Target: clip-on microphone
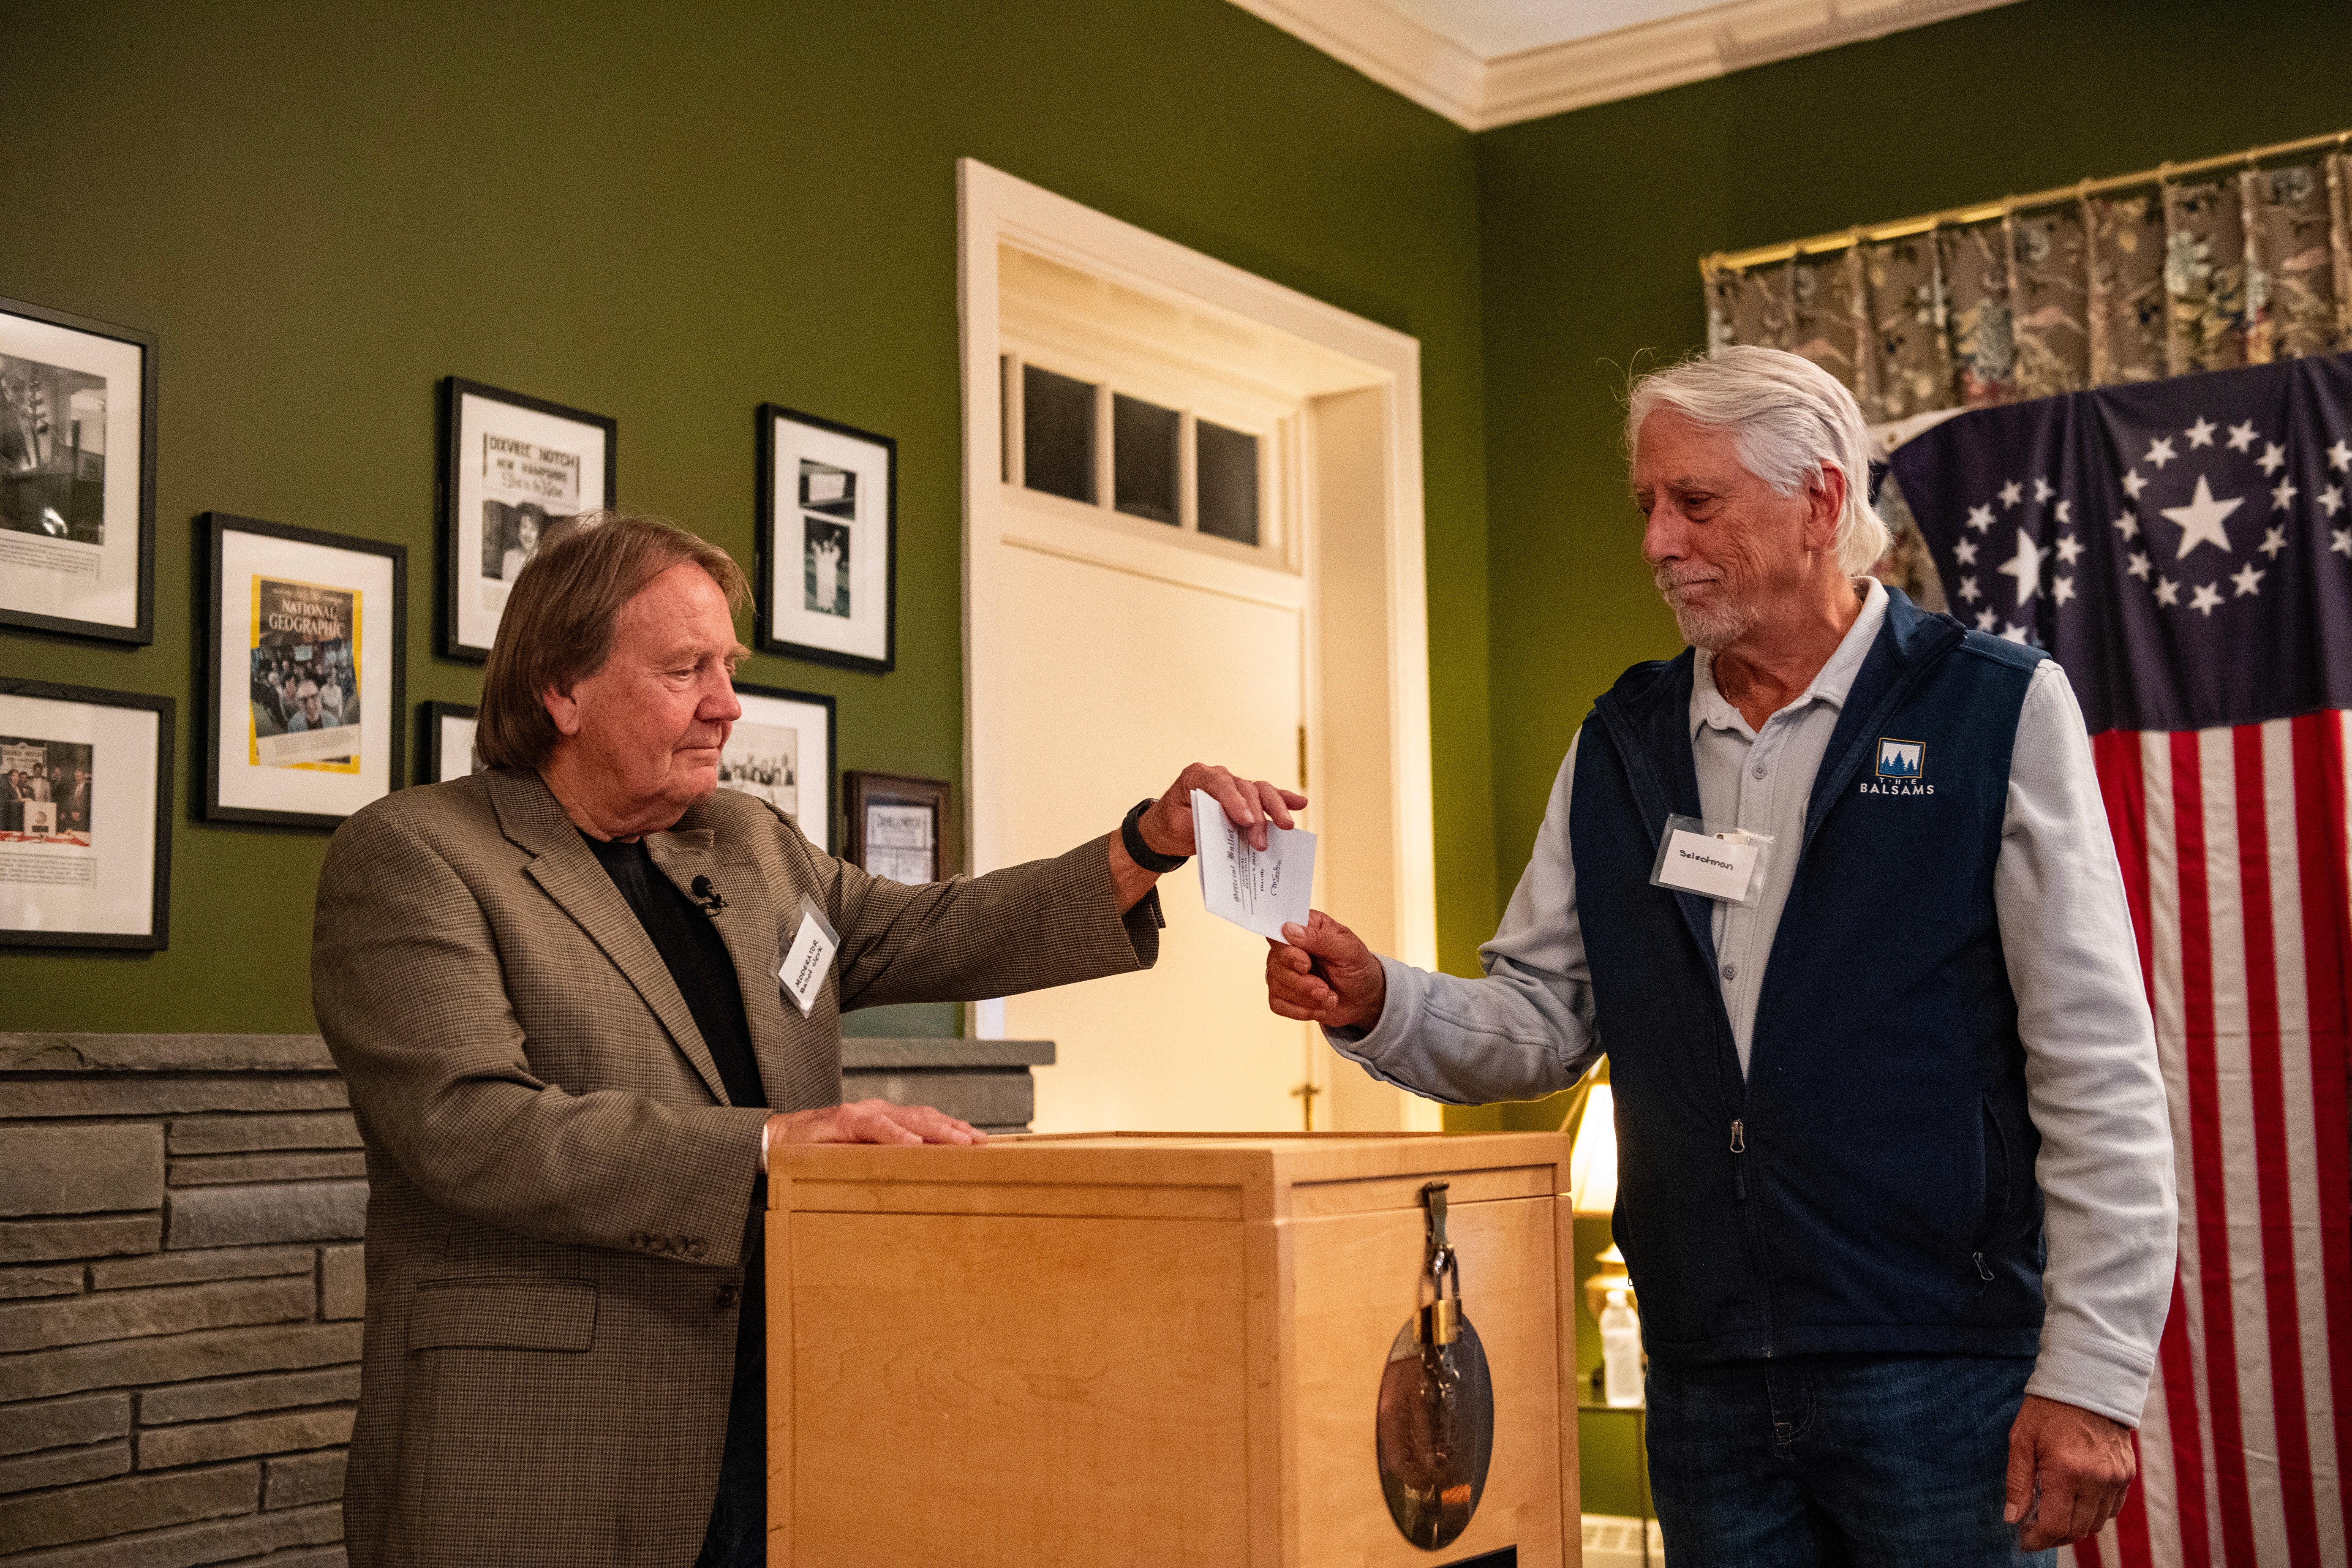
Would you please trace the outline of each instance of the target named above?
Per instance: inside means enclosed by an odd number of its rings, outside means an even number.
[[[727,907],[726,902],[715,889],[709,877],[698,875],[690,882],[690,894],[699,904],[705,915],[711,915]]]

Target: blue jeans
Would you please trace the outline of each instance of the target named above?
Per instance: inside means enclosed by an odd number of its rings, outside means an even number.
[[[1670,1568],[1811,1568],[1815,1565],[2050,1565],[2055,1552],[2022,1553],[2014,1527],[2002,1522],[2008,1437],[2033,1363],[2030,1360],[1944,1356],[1811,1356],[1721,1364],[1652,1363],[1647,1378],[1647,1440],[1653,1491]]]

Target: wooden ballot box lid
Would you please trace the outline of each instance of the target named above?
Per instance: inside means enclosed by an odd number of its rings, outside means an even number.
[[[1037,1203],[1077,1204],[1075,1212],[1098,1215],[1259,1220],[1379,1208],[1419,1208],[1421,1188],[1431,1180],[1446,1180],[1453,1205],[1503,1197],[1549,1197],[1567,1191],[1569,1141],[1562,1133],[1108,1133],[1003,1135],[982,1146],[779,1145],[771,1163],[771,1209],[924,1212],[926,1205],[947,1204],[952,1213],[1038,1213]]]
[[[1108,1133],[1003,1137],[979,1147],[780,1145],[771,1164],[767,1254],[771,1564],[1220,1564],[1553,1568],[1580,1562],[1569,1139],[1558,1133]],[[1459,1539],[1433,1552],[1412,1544],[1391,1519],[1378,1474],[1374,1417],[1381,1376],[1399,1332],[1425,1300],[1423,1187],[1446,1183],[1449,1238],[1460,1258],[1462,1302],[1490,1364],[1495,1393],[1494,1457],[1478,1509]]]

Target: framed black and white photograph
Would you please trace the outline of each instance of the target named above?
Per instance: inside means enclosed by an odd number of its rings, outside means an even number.
[[[157,342],[152,334],[0,298],[0,624],[146,646],[153,641],[153,567]]]
[[[452,376],[442,383],[439,543],[443,583],[440,652],[446,658],[486,660],[513,581],[551,524],[565,517],[616,505],[616,420]]]
[[[887,673],[895,665],[896,441],[891,438],[767,404],[758,409],[759,473],[757,642],[763,650],[871,673]]]
[[[842,774],[847,831],[845,858],[870,874],[909,886],[943,880],[961,868],[951,788],[946,782],[865,771],[850,771]]]
[[[485,771],[473,751],[478,710],[472,706],[430,701],[419,705],[418,784],[448,782]]]
[[[163,697],[0,678],[0,945],[159,950],[167,946],[174,701]]]
[[[198,519],[207,587],[203,805],[206,819],[327,828],[399,786],[404,710],[405,546],[216,513]]]
[[[825,695],[739,684],[733,689],[743,710],[720,756],[719,785],[759,797],[794,819],[803,833],[819,849],[831,853],[832,773],[835,753],[835,699]]]

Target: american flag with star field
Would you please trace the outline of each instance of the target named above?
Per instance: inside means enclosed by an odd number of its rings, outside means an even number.
[[[2352,828],[2347,820],[2346,710],[2352,707],[2352,355],[2334,355],[2103,389],[1963,414],[1898,447],[1891,464],[1958,615],[1968,626],[2047,650],[2064,668],[2083,706],[2130,900],[2168,1086],[2181,1207],[2179,1267],[2137,1445],[2141,1479],[2119,1520],[2073,1552],[2077,1563],[2305,1568],[2349,1563],[2345,1460],[2352,1458],[2352,1130],[2347,1124],[2347,990],[2352,987]]]

